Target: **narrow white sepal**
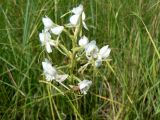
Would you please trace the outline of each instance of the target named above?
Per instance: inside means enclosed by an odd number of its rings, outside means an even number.
[[[85,22],[85,17],[86,19],[85,14],[83,11],[82,16],[82,23],[83,27],[87,30],[89,30]]]
[[[84,28],[89,31],[89,30],[85,22],[83,21],[82,23]]]
[[[46,51],[49,53],[53,52],[52,51],[52,50],[51,46],[49,42],[46,42],[45,47],[46,47]]]

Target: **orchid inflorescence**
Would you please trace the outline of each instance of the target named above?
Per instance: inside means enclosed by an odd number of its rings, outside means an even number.
[[[84,59],[88,62],[84,65],[89,65],[89,64],[97,68],[101,66],[103,61],[109,60],[108,59],[108,57],[111,51],[111,50],[108,45],[103,46],[100,50],[97,45],[95,40],[93,40],[89,42],[89,39],[84,35],[82,35],[82,27],[83,27],[87,30],[89,30],[85,22],[85,14],[83,9],[83,5],[80,4],[79,6],[72,9],[69,13],[71,13],[72,14],[69,20],[70,24],[69,22],[68,24],[63,26],[55,24],[49,17],[45,16],[42,20],[43,24],[44,24],[44,28],[40,34],[39,32],[39,38],[42,46],[44,46],[47,52],[47,53],[51,53],[53,49],[53,47],[62,53],[62,54],[71,59],[71,66],[73,70],[75,65],[74,63],[73,65],[73,61],[75,61],[80,58],[81,59],[85,57],[80,57],[85,54],[86,58]],[[55,68],[52,64],[46,57],[45,59],[42,63],[43,71],[45,78],[47,82],[55,81],[59,83],[61,83],[72,75],[62,73]],[[79,82],[77,86],[80,91],[82,94],[86,94],[92,83],[92,82],[93,81],[84,79],[83,81],[79,80],[78,79]],[[62,32],[65,32],[70,37],[72,42],[72,46],[71,50],[68,50],[66,46],[61,43],[60,37]],[[70,33],[70,31],[66,29],[73,29],[73,33]],[[68,86],[72,89],[74,85],[70,85]],[[52,36],[54,36],[55,40],[53,40]],[[79,41],[76,40],[79,38]]]

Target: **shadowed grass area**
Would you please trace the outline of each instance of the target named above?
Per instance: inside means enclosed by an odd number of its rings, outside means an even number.
[[[160,36],[160,1],[156,0],[141,0],[137,1],[129,0],[62,0],[17,0],[0,1],[0,85],[0,119],[4,120],[25,119],[54,119],[78,120],[82,119],[87,120],[93,119],[94,120],[144,120],[156,120],[160,119]],[[49,16],[54,22],[61,25],[69,22],[69,14],[63,18],[59,18],[74,7],[79,5],[81,2],[84,6],[84,8],[86,15],[86,22],[89,28],[89,32],[84,30],[85,35],[91,40],[95,39],[100,47],[108,44],[112,49],[110,58],[113,59],[108,63],[104,63],[104,66],[94,70],[89,69],[85,72],[89,73],[88,79],[92,79],[93,84],[86,96],[82,96],[72,91],[68,91],[59,85],[54,83],[52,93],[47,94],[50,88],[45,87],[48,85],[43,80],[41,63],[47,55],[43,51],[39,41],[39,33],[43,29],[42,19],[45,15]],[[55,50],[50,54],[50,58],[52,58],[54,65],[63,65],[65,73],[70,70],[67,68],[68,60]],[[62,38],[69,48],[71,43],[66,35],[62,33]],[[82,74],[77,72],[76,74],[83,78],[84,74]],[[51,97],[53,98],[53,102],[48,101]]]

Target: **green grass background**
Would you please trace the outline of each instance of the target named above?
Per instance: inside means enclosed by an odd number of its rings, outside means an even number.
[[[86,71],[90,76],[88,78],[93,80],[93,84],[86,96],[80,96],[76,93],[66,91],[62,89],[62,92],[66,92],[64,96],[57,92],[53,91],[52,98],[53,98],[54,114],[55,119],[78,120],[82,119],[87,120],[155,120],[160,120],[160,0],[1,0],[0,3],[0,119],[5,120],[14,120],[18,119],[35,120],[33,119],[48,120],[53,119],[52,116],[46,88],[45,84],[39,82],[42,78],[42,70],[41,63],[45,56],[40,45],[38,34],[43,29],[42,19],[45,15],[49,16],[55,23],[60,24],[68,23],[69,15],[61,19],[60,16],[82,3],[87,17],[86,22],[89,28],[89,32],[85,31],[83,33],[91,39],[89,40],[96,39],[99,47],[101,47],[106,44],[109,44],[112,49],[110,57],[112,60],[110,64],[104,63],[104,66],[93,72],[90,68]],[[58,52],[54,51],[50,56],[53,59],[53,63],[57,65],[65,65],[65,60]],[[63,41],[69,45],[70,43],[67,37],[63,34]],[[80,78],[84,78],[82,74]],[[56,83],[55,87],[59,87]]]

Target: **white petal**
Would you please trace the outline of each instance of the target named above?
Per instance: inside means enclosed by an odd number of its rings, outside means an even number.
[[[64,28],[63,26],[56,26],[58,27],[51,28],[52,33],[56,35],[60,35]]]
[[[86,36],[82,36],[79,41],[78,43],[80,47],[81,45],[83,47],[87,45],[89,41],[87,37]]]
[[[44,45],[44,40],[45,42],[44,37],[44,33],[39,33],[39,38],[42,45]]]
[[[70,23],[74,26],[78,25],[79,20],[80,16],[81,15],[72,15],[70,18]]]
[[[85,22],[83,21],[82,23],[84,28],[87,30],[89,30]]]
[[[62,82],[67,79],[68,75],[66,74],[62,75],[57,75],[56,78],[57,83],[58,82]]]
[[[75,14],[81,14],[83,11],[83,5],[81,3],[79,6],[72,9],[72,12]]]
[[[82,21],[83,27],[87,30],[89,30],[85,22],[85,13],[83,11],[82,16]]]
[[[50,46],[49,42],[46,42],[45,45],[47,52],[50,53],[52,52],[51,46]]]
[[[111,49],[107,47],[109,46],[107,45],[103,47],[102,47],[99,52],[99,58],[100,58],[104,59],[108,57],[111,51]]]
[[[48,17],[44,17],[43,19],[42,17],[42,21],[45,27],[47,28],[51,28],[53,25],[53,24],[52,20]]]
[[[85,13],[83,11],[82,16],[82,21],[86,20],[85,19]]]

